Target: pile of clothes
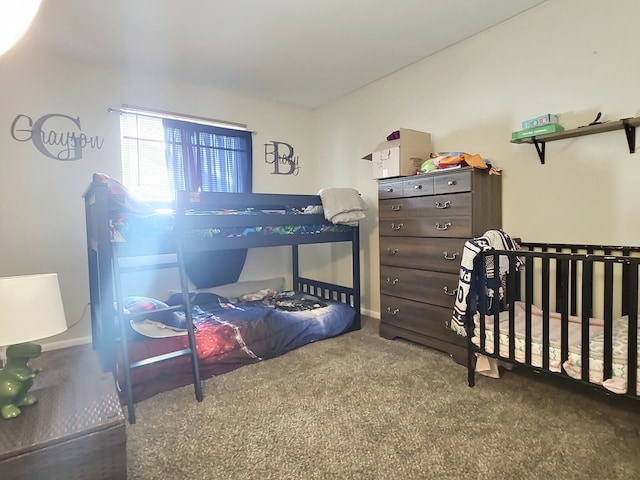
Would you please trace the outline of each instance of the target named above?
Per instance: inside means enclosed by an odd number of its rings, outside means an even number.
[[[420,173],[426,173],[440,169],[457,168],[465,166],[469,166],[483,170],[487,170],[488,174],[493,175],[500,175],[499,170],[494,167],[483,159],[479,154],[471,154],[463,152],[434,152],[429,159],[422,163]]]

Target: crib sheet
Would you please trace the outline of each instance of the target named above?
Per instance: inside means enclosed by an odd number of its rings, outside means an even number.
[[[591,319],[589,329],[589,379],[591,383],[601,385],[614,393],[625,393],[627,388],[627,357],[628,317],[622,317],[613,321],[613,359],[611,377],[603,380],[604,363],[603,359],[604,347],[604,322],[599,319]],[[551,312],[549,324],[549,369],[554,372],[564,371],[573,378],[581,379],[582,357],[581,318],[570,316],[568,327],[569,353],[564,363],[561,356],[561,319],[559,313]],[[532,304],[532,324],[531,365],[542,368],[544,352],[542,342],[542,310]],[[526,342],[525,335],[525,303],[514,301],[515,321],[514,350],[516,362],[525,363]],[[499,323],[499,355],[505,358],[509,357],[509,312],[500,312]],[[493,316],[487,315],[485,319],[485,352],[494,355],[494,341],[495,337]],[[475,325],[473,341],[475,345],[480,345],[479,313],[474,316]],[[640,381],[637,386],[640,390]]]

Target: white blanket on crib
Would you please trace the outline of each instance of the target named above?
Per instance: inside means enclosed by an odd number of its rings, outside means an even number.
[[[359,220],[365,218],[365,213],[367,206],[360,196],[357,190],[350,188],[327,188],[319,190],[318,194],[321,198],[323,206],[325,218],[335,224],[345,224],[351,226],[358,226]]]

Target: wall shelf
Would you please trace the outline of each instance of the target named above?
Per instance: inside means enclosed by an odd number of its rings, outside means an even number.
[[[630,153],[635,153],[635,145],[636,141],[635,130],[637,126],[640,126],[640,117],[631,117],[614,121],[581,127],[569,130],[510,141],[513,143],[520,144],[524,143],[533,144],[538,152],[541,164],[545,164],[545,147],[547,142],[613,131],[624,129]]]

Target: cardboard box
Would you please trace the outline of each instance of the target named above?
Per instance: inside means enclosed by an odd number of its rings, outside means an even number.
[[[555,123],[555,124],[559,123],[558,120],[558,116],[554,114],[545,114],[522,122],[522,129],[525,129],[538,126]]]
[[[432,150],[431,139],[431,134],[424,132],[409,129],[399,128],[400,138],[396,140],[386,141],[380,143],[373,152],[363,157],[363,159],[372,160],[373,178],[377,179],[404,176],[409,176],[420,170],[422,163],[429,158]]]
[[[526,138],[564,131],[564,129],[561,125],[557,124],[549,124],[541,126],[533,127],[526,129],[514,132],[512,132],[511,141],[514,143],[518,143],[519,140]]]

